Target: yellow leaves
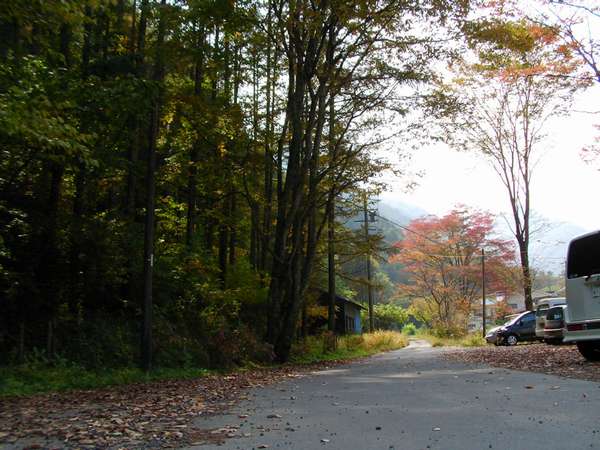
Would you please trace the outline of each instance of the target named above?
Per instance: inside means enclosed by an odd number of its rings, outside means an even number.
[[[218,145],[217,148],[217,152],[220,157],[223,158],[227,155],[228,151],[226,148],[225,143],[221,141]]]

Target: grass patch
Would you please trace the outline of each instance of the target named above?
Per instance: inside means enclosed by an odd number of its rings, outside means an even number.
[[[0,367],[0,397],[32,395],[38,393],[62,391],[81,389],[91,389],[144,382],[173,379],[185,379],[201,377],[211,373],[205,369],[183,368],[172,369],[160,368],[147,373],[137,368],[130,368],[108,369],[100,371],[93,371],[74,365],[66,365],[50,366],[42,364],[31,364],[11,367]]]
[[[393,350],[405,347],[408,343],[408,337],[402,334],[394,331],[377,331],[373,333],[366,333],[362,335],[350,335],[337,337],[337,347],[332,351],[329,344],[332,338],[326,336],[318,337],[309,337],[298,343],[293,347],[290,361],[294,363],[312,363],[331,360],[349,359],[366,356],[385,351]]]
[[[426,330],[418,332],[418,337],[428,341],[433,347],[451,346],[460,347],[474,347],[485,346],[486,342],[480,333],[470,333],[462,337],[439,337],[432,334]]]
[[[63,361],[58,361],[53,365],[41,362],[32,362],[18,366],[0,367],[0,397],[15,396],[24,396],[41,393],[86,389],[94,389],[106,387],[163,380],[186,379],[202,377],[215,372],[200,368],[158,368],[148,373],[136,368],[122,368],[98,370],[91,370]],[[326,337],[310,337],[294,346],[290,362],[295,363],[312,363],[331,360],[349,359],[367,356],[384,351],[402,348],[408,344],[408,338],[401,333],[389,331],[379,331],[372,333],[337,337],[337,347],[333,352],[327,349]],[[252,370],[253,364],[249,363],[245,369]]]

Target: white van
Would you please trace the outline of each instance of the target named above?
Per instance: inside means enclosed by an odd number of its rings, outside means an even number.
[[[576,342],[580,353],[588,360],[600,360],[600,230],[577,237],[570,242],[567,255],[566,274],[566,296],[569,313],[567,320],[567,329],[564,342]]]
[[[547,298],[541,299],[537,302],[536,313],[536,326],[535,330],[536,338],[540,340],[544,340],[544,334],[546,315],[548,311],[551,307],[558,306],[566,304],[566,297],[556,297],[554,298]]]

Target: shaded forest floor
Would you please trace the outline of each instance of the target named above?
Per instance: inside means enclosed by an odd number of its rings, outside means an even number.
[[[18,443],[20,448],[92,447],[96,448],[119,447],[161,447],[180,446],[208,440],[219,441],[228,430],[201,431],[193,428],[192,421],[199,416],[211,414],[225,410],[246,397],[245,389],[263,386],[289,378],[300,377],[313,371],[339,365],[344,361],[329,361],[305,365],[293,365],[237,372],[226,375],[214,375],[193,379],[149,382],[94,390],[79,391],[0,399],[0,445]]]
[[[501,367],[516,370],[537,372],[566,377],[600,382],[600,362],[588,362],[579,353],[575,345],[563,345],[557,346],[540,343],[518,345],[514,347],[492,346],[464,349],[457,349],[445,353],[444,357],[450,360],[472,363],[482,363],[497,367]]]
[[[223,411],[247,397],[247,389],[263,386],[289,378],[300,377],[314,371],[332,367],[376,353],[401,348],[408,344],[408,338],[396,332],[379,331],[372,333],[339,337],[336,351],[325,351],[322,339],[314,337],[304,340],[295,347],[291,364],[247,369],[221,374],[204,372],[202,376],[193,376],[195,371],[182,372],[185,379],[166,379],[86,390],[75,390],[28,396],[0,396],[0,444],[13,444],[17,448],[63,448],[67,447],[120,448],[140,447],[153,448],[189,445],[199,442],[219,442],[231,432],[227,429],[199,430],[192,425],[193,419]],[[37,378],[45,376],[43,370]]]

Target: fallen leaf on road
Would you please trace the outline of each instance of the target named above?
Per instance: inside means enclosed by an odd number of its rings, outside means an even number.
[[[509,347],[496,347],[490,346],[466,349],[451,350],[442,355],[445,359],[471,363],[482,363],[497,367],[501,367],[516,370],[537,372],[573,378],[584,379],[599,382],[600,378],[600,363],[587,361],[579,353],[575,346],[551,346],[535,343],[537,344],[520,345]],[[500,382],[503,377],[497,378]]]
[[[290,377],[296,378],[325,367],[321,362],[313,365],[255,369],[225,376],[215,375],[185,380],[168,380],[83,391],[43,394],[26,397],[3,398],[0,404],[0,449],[4,444],[16,442],[16,448],[33,447],[29,443],[38,438],[51,439],[59,443],[56,447],[67,448],[90,446],[101,448],[140,448],[144,442],[153,448],[184,447],[194,442],[212,442],[240,432],[231,426],[212,435],[210,430],[194,429],[193,422],[197,417],[218,413],[226,410],[248,396],[244,394],[244,390],[269,385]],[[328,362],[328,367],[342,362]]]

